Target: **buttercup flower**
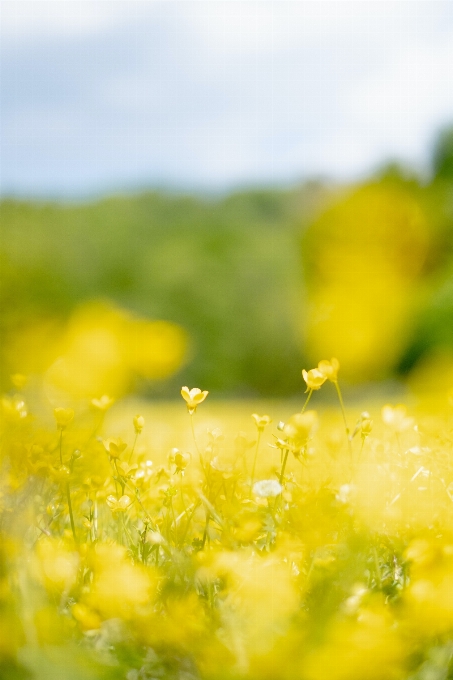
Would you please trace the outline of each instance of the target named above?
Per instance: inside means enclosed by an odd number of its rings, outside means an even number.
[[[270,424],[271,420],[270,416],[266,415],[260,416],[255,413],[251,415],[252,419],[253,419],[258,430],[262,432],[265,428],[266,426]]]
[[[17,373],[12,375],[11,376],[11,381],[14,387],[15,387],[20,390],[26,385],[28,380],[27,376]]]
[[[317,368],[315,368],[308,371],[308,373],[304,368],[302,371],[302,375],[305,382],[306,382],[307,388],[306,393],[310,390],[318,390],[323,385],[327,378],[327,376]]]
[[[226,438],[225,437],[221,429],[217,427],[213,429],[208,429],[207,432],[209,438],[213,443],[216,442],[222,441]]]
[[[118,464],[118,469],[121,475],[126,478],[131,476],[135,471],[139,467],[135,464],[131,465],[125,462],[121,462],[119,463]]]
[[[112,458],[118,459],[123,451],[127,448],[127,444],[123,442],[120,438],[109,438],[111,439],[104,440],[103,443],[106,450]]]
[[[283,431],[286,436],[294,442],[301,445],[307,442],[313,429],[317,423],[317,415],[316,411],[312,410],[304,413],[297,413],[290,417],[289,421],[284,426]]]
[[[339,362],[336,358],[332,358],[330,361],[326,360],[323,360],[318,363],[318,369],[326,378],[332,382],[336,382],[338,378],[338,372],[340,367]]]
[[[1,398],[1,404],[4,416],[11,421],[19,420],[27,416],[27,408],[24,401],[19,397],[15,397],[11,399],[7,397]]]
[[[132,503],[132,499],[128,495],[123,495],[120,499],[116,499],[114,495],[109,495],[106,499],[106,503],[111,510],[113,514],[119,513],[121,512],[125,512]]]
[[[176,471],[183,471],[187,466],[190,463],[191,457],[190,453],[181,452],[178,448],[173,448],[170,452],[168,457],[170,464],[176,465]]]
[[[56,420],[58,430],[64,430],[72,421],[74,417],[74,410],[70,408],[64,408],[59,407],[54,409],[54,416]]]
[[[133,423],[136,434],[140,434],[142,432],[145,422],[144,418],[140,415],[136,415],[133,419]]]
[[[384,423],[390,427],[396,432],[402,432],[408,429],[414,425],[414,419],[410,417],[407,417],[407,408],[401,404],[394,407],[390,405],[385,405],[382,409],[382,419]]]
[[[196,410],[197,406],[205,400],[209,393],[208,391],[202,391],[198,388],[194,388],[190,389],[186,386],[181,387],[181,395],[186,402],[189,414],[192,415]]]
[[[371,433],[373,425],[373,421],[370,416],[369,412],[363,412],[361,415],[360,425],[361,435],[363,437],[367,437]]]
[[[115,400],[106,395],[102,395],[99,399],[95,398],[91,400],[92,407],[101,411],[107,411],[111,407]]]

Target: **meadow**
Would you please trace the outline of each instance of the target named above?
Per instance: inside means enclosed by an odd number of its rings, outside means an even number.
[[[441,680],[453,677],[453,211],[453,136],[450,132],[436,151],[430,182],[393,166],[356,186],[342,187],[313,182],[292,189],[253,190],[201,198],[150,192],[72,204],[2,199],[0,364],[0,677],[10,680]]]
[[[2,678],[128,679],[163,678],[296,678],[318,680],[449,678],[452,657],[453,603],[453,488],[451,400],[435,411],[388,404],[343,408],[340,364],[333,358],[300,375],[300,400],[249,403],[217,401],[209,392],[183,386],[178,402],[150,404],[130,398],[117,402],[105,395],[71,407],[43,408],[37,416],[28,410],[35,389],[19,374],[2,400],[1,549],[0,630]],[[326,406],[320,398],[323,392],[338,400]]]

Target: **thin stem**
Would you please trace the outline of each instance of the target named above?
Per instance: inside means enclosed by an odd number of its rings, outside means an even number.
[[[114,479],[115,487],[115,491],[118,501],[120,497],[120,495],[118,489],[118,485],[117,476],[115,476],[115,470],[114,459],[111,457],[109,458],[112,470],[113,475],[112,476],[113,481]],[[118,474],[116,469],[116,475]]]
[[[283,483],[284,475],[288,458],[289,453],[289,449],[286,449],[284,455],[281,471],[279,481],[279,482],[282,487]]]
[[[122,517],[122,522],[123,530],[128,538],[129,540],[130,545],[132,545],[134,541],[132,536],[129,530],[126,522],[126,518],[125,513],[121,513]]]
[[[335,380],[334,383],[337,393],[339,400],[343,418],[348,445],[349,452],[352,460],[352,449],[350,437],[350,430],[349,430],[346,418],[346,414],[343,400],[342,395],[339,384],[337,380]]]
[[[170,506],[172,514],[173,519],[174,531],[174,539],[175,547],[177,544],[177,529],[176,518],[173,504],[173,500],[174,499],[170,498]]]
[[[195,447],[199,457],[201,467],[204,472],[204,463],[197,442],[195,434],[193,418],[193,414],[190,414],[191,429]]]
[[[70,520],[72,532],[75,544],[78,545],[75,528],[71,498],[70,491],[70,486],[68,481],[66,484],[66,490],[69,512]]]
[[[59,448],[60,460],[61,466],[63,466],[62,447],[62,441],[63,433],[63,429],[60,429]]]
[[[199,507],[200,503],[198,502],[199,503],[195,503],[190,515],[189,515],[186,526],[182,535],[180,538],[180,545],[182,548],[185,539],[188,532],[189,527],[196,510]]]
[[[139,490],[133,487],[129,484],[126,481],[126,486],[134,493],[137,501],[144,513],[149,522],[152,524],[153,530],[153,531],[157,531],[157,528],[154,522],[149,514],[145,508],[139,494]]]
[[[373,555],[374,561],[377,580],[380,589],[382,586],[382,582],[380,568],[378,556],[376,547],[374,545],[373,548]]]
[[[121,488],[121,495],[125,494],[124,493],[125,486],[122,475],[121,476],[118,470],[118,468],[117,459],[114,459],[114,464],[117,476],[118,477]]]
[[[130,454],[128,462],[129,465],[131,463],[132,457],[134,452],[138,437],[139,433],[137,432],[136,432],[134,441]]]
[[[105,412],[101,412],[97,423],[96,423],[94,428],[90,435],[86,441],[83,448],[86,448],[94,438],[101,427],[104,421],[105,416]]]
[[[186,506],[184,499],[182,485],[180,488],[180,493],[182,506],[185,512],[187,511]]]
[[[208,509],[206,507],[206,520],[204,532],[202,542],[202,549],[204,549],[207,537],[208,537],[208,530],[210,518],[210,513]]]
[[[122,513],[116,513],[117,515],[118,535],[118,543],[123,546],[123,534]]]
[[[148,529],[148,524],[145,524],[145,527],[142,533],[141,538],[141,553],[142,563],[146,565],[145,556],[145,551],[146,537]]]
[[[94,538],[95,542],[97,540],[98,532],[98,506],[97,497],[97,493],[96,490],[94,495],[93,516],[93,522]]]
[[[260,442],[261,436],[261,430],[258,430],[258,434],[253,463],[251,475],[251,479],[250,488],[252,489],[253,487],[257,457],[259,449]]]
[[[364,446],[366,437],[362,435],[361,440],[361,445],[360,449],[357,463],[359,463],[361,460]]]
[[[310,389],[307,396],[306,400],[302,409],[301,413],[304,413],[312,395],[313,391],[313,389]]]

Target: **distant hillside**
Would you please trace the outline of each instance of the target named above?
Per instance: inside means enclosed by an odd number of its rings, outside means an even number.
[[[11,372],[21,371],[20,358],[8,350],[35,320],[42,323],[26,351],[45,347],[50,334],[64,322],[79,303],[102,298],[146,317],[177,322],[190,333],[190,355],[185,367],[168,382],[143,385],[144,393],[170,397],[181,384],[197,385],[223,395],[287,396],[302,391],[300,369],[319,360],[319,354],[341,353],[344,375],[354,381],[387,378],[397,372],[406,373],[437,352],[453,387],[453,191],[449,162],[452,133],[445,133],[436,149],[433,179],[429,184],[395,166],[356,186],[335,188],[312,182],[290,190],[249,190],[210,200],[158,191],[113,197],[86,204],[65,204],[4,200],[0,204],[1,225],[0,264],[1,341],[0,366],[4,387]]]
[[[320,185],[311,184],[289,191],[246,191],[212,201],[155,192],[108,198],[89,204],[70,205],[4,200],[0,206],[2,226],[1,257],[1,330],[4,341],[35,317],[64,319],[80,301],[102,297],[149,317],[167,319],[181,324],[190,332],[192,361],[174,381],[200,385],[219,392],[251,394],[286,394],[300,390],[300,370],[302,366],[300,240],[301,226],[322,203],[327,192]],[[175,386],[155,384],[151,388],[153,393],[170,394]],[[8,357],[2,356],[3,374],[19,369],[8,364]]]

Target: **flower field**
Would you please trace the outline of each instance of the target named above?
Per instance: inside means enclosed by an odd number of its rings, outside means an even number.
[[[31,408],[37,392],[21,374],[12,376],[11,390],[2,398],[0,603],[0,675],[5,678],[41,678],[150,680],[156,678],[350,680],[434,680],[451,677],[453,614],[453,486],[451,405],[448,400],[436,411],[389,404],[343,404],[340,363],[333,359],[301,374],[301,402],[219,402],[209,391],[183,386],[179,403],[115,402],[106,395],[76,403],[77,407]],[[335,400],[326,405],[320,394],[329,392]]]

